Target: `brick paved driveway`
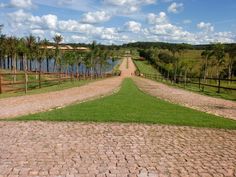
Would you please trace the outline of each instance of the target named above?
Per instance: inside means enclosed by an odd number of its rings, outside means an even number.
[[[115,176],[119,177],[176,176],[190,177],[199,176],[204,177],[216,176],[223,177],[236,175],[236,131],[183,127],[134,124],[105,124],[65,122],[0,122],[0,176],[3,177],[51,176],[56,177],[71,176],[94,177],[105,176],[109,177]]]

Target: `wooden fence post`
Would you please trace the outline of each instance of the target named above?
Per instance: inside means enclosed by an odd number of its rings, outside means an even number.
[[[25,86],[25,93],[27,93],[28,89],[28,78],[27,71],[25,71],[24,74],[25,78],[24,76]]]
[[[39,73],[39,88],[41,88],[41,70]]]
[[[219,75],[218,82],[218,88],[217,93],[220,93],[220,90],[221,80]]]
[[[58,72],[58,84],[62,83],[61,82],[61,74],[62,73]]]
[[[2,94],[2,76],[0,71],[0,94]]]
[[[201,77],[199,77],[199,91],[201,88]]]
[[[73,80],[73,73],[71,71],[70,77],[72,83]]]

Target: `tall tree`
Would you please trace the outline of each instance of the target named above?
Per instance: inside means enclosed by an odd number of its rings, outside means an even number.
[[[60,35],[55,35],[53,38],[54,41],[56,46],[55,55],[55,62],[54,67],[56,63],[58,65],[58,69],[60,73],[62,68],[61,65],[61,58],[60,54],[61,56],[60,51],[59,44],[63,41],[63,37]]]
[[[43,59],[46,59],[46,69],[48,73],[49,71],[49,59],[52,58],[52,52],[48,49],[49,43],[50,42],[46,39],[45,39],[41,41],[40,44],[40,50],[42,50]]]
[[[215,45],[214,43],[213,50],[213,55],[215,56],[217,63],[217,77],[220,77],[220,70],[222,65],[224,64],[225,60],[225,49],[224,45],[220,43],[216,43]]]
[[[93,41],[91,45],[90,58],[90,71],[91,79],[93,78],[94,70],[94,66],[95,68],[94,63],[96,55],[98,49],[96,41]]]
[[[14,74],[13,77],[13,81],[16,82],[16,63],[17,51],[18,39],[15,37],[8,37],[9,51],[11,58],[11,70],[12,70]]]
[[[204,50],[201,54],[201,55],[204,61],[203,64],[203,70],[204,74],[203,72],[204,81],[206,82],[206,78],[208,75],[208,69],[209,65],[208,64],[209,60],[212,56],[213,55],[213,51],[209,50],[211,49],[208,49]]]
[[[229,58],[227,63],[228,67],[228,79],[232,79],[233,75],[233,66],[236,62],[236,44],[233,44],[229,45],[226,49],[227,54],[228,52]]]
[[[85,54],[85,53],[81,51],[76,51],[75,54],[76,60],[75,58],[76,62],[75,60],[76,68],[76,76],[78,80],[80,74],[79,73],[79,68],[85,57],[84,58]]]
[[[29,60],[30,63],[30,69],[28,70],[32,71],[32,60],[34,60],[35,54],[36,39],[33,35],[29,35],[31,36],[26,37],[26,46],[28,49],[28,55],[27,60],[28,58],[27,62],[27,64]],[[27,65],[27,71],[28,69],[28,63]]]
[[[170,45],[169,44],[168,49],[171,53],[174,59],[175,59],[174,64],[174,81],[177,82],[177,73],[178,69],[179,57],[176,57],[176,54],[181,52],[181,48],[177,45]]]
[[[6,48],[5,44],[6,40],[6,36],[4,35],[0,35],[0,68],[6,69],[5,68],[5,62]]]

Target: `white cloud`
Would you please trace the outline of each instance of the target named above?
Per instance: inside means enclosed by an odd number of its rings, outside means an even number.
[[[178,13],[183,10],[184,6],[183,3],[179,3],[173,2],[168,8],[168,12],[171,13]]]
[[[131,14],[139,11],[142,6],[148,5],[156,3],[156,0],[103,0],[104,4],[110,6],[106,9],[111,9],[111,11],[115,12],[115,15],[120,14],[118,15],[125,14]]]
[[[109,20],[110,20],[111,16],[109,14],[104,11],[97,11],[95,12],[89,12],[83,15],[82,21],[86,23],[92,23],[90,24],[96,23],[100,23],[105,22]]]
[[[41,23],[45,25],[46,28],[47,26],[47,28],[55,30],[57,27],[57,22],[58,20],[56,15],[48,14],[49,15],[45,15],[41,17]]]
[[[40,29],[32,29],[31,32],[32,35],[39,37],[42,39],[46,37],[43,36],[45,35],[45,31]]]
[[[135,33],[136,33],[140,32],[142,27],[141,23],[139,23],[134,21],[130,21],[125,23],[125,28],[129,29],[127,30]]]
[[[188,19],[184,19],[186,20],[183,20],[183,24],[188,24],[192,23],[192,21]]]
[[[132,4],[135,5],[142,5],[149,4],[153,4],[157,1],[155,0],[104,0],[104,3],[117,6],[132,5]]]
[[[0,3],[0,8],[21,8],[23,9],[30,8],[34,5],[33,4],[31,0],[10,0],[10,2],[8,3]]]
[[[57,16],[51,14],[40,16],[42,17],[36,16],[31,15],[33,14],[27,13],[23,10],[21,9],[19,10],[8,14],[9,19],[9,23],[11,27],[15,28],[20,27],[31,29],[37,28],[50,29],[55,30],[57,27]]]
[[[149,13],[147,17],[147,20],[149,24],[160,24],[167,23],[168,19],[167,20],[167,16],[165,12],[160,12],[159,15],[157,15],[153,13]]]
[[[33,6],[32,1],[30,0],[11,0],[8,6],[18,8],[29,8]]]
[[[67,37],[66,41],[70,42],[81,43],[88,43],[89,42],[87,37],[78,35],[73,35],[70,37],[71,36]]]
[[[197,24],[197,27],[200,29],[205,31],[206,32],[213,32],[214,31],[214,27],[211,23],[199,22],[201,23]]]
[[[90,23],[83,23],[79,21],[71,19],[65,20],[60,20],[56,15],[50,14],[46,14],[42,16],[35,16],[21,9],[7,15],[7,20],[8,24],[4,24],[4,31],[7,31],[8,35],[24,36],[30,34],[44,38],[52,39],[55,34],[63,34],[65,42],[83,42],[88,43],[94,40],[106,44],[114,43],[119,44],[134,41],[153,41],[176,42],[185,42],[194,44],[216,42],[235,42],[236,38],[236,34],[229,32],[214,32],[214,27],[209,23],[202,22],[197,25],[199,29],[202,29],[203,31],[193,33],[186,30],[182,27],[171,23],[167,16],[163,11],[158,14],[149,13],[147,16],[148,25],[144,25],[137,20],[131,20],[126,22],[122,28],[100,26]],[[122,29],[126,28],[126,30]]]
[[[193,34],[187,31],[183,30],[183,28],[181,27],[176,26],[170,23],[166,23],[166,24],[155,25],[154,27],[149,28],[149,31],[151,35],[155,35],[158,36],[161,41],[174,42],[180,41],[187,42],[195,42],[195,38]]]

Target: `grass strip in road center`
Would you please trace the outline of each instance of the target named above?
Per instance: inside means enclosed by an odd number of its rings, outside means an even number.
[[[31,120],[54,121],[76,121],[99,122],[113,122],[146,123],[152,123],[174,125],[215,128],[236,129],[236,121],[216,116],[174,104],[158,99],[140,91],[131,79],[125,79],[119,92],[113,95],[95,100],[73,105],[60,109],[56,109],[51,111],[20,117],[12,120]]]

